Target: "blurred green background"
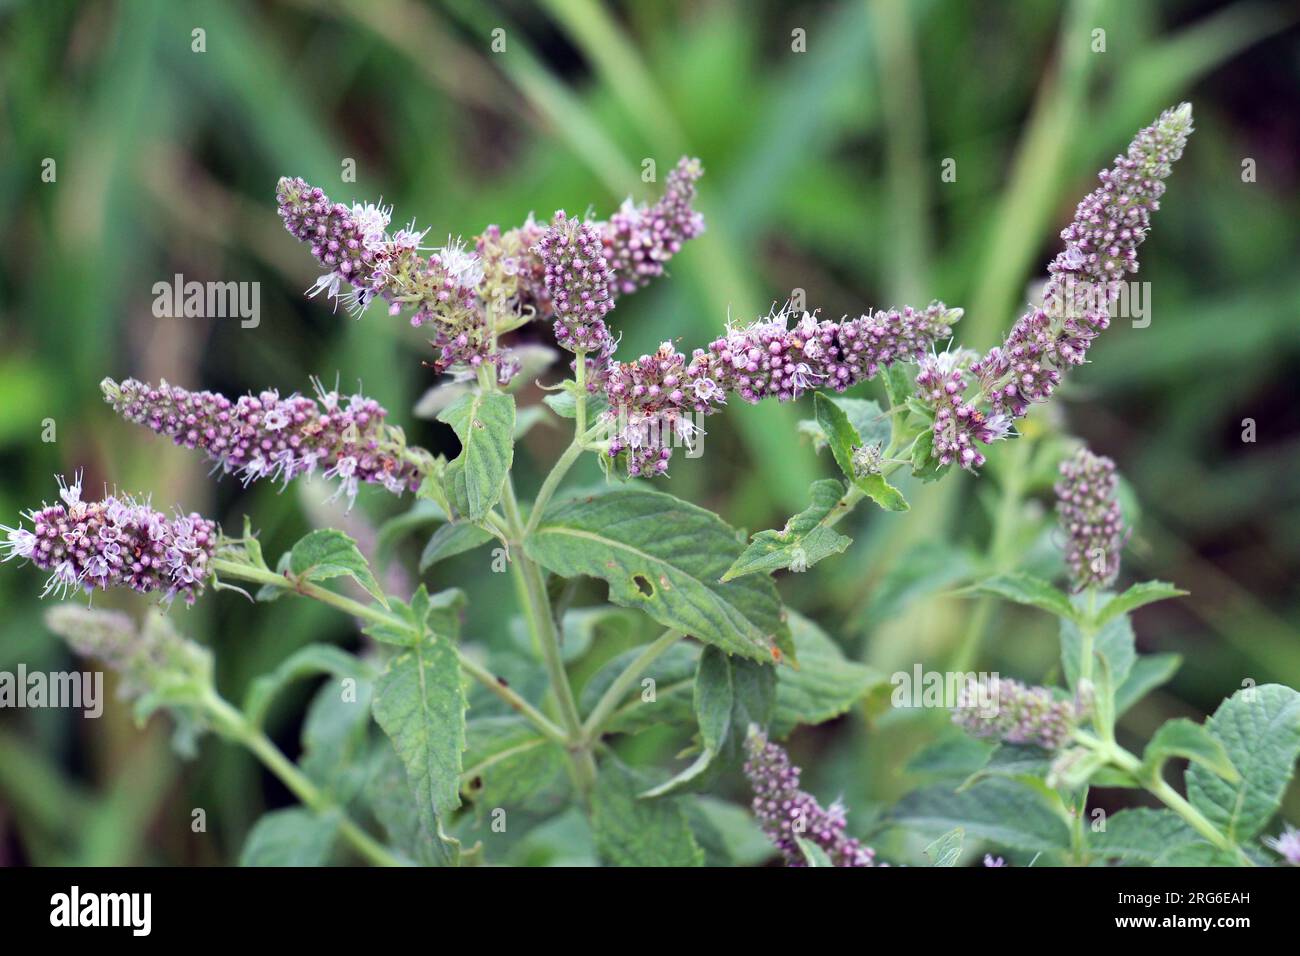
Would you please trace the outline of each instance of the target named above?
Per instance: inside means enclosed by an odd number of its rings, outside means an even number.
[[[455,451],[448,431],[411,413],[431,379],[421,336],[376,308],[358,322],[302,295],[320,269],[280,225],[272,194],[279,175],[302,175],[342,201],[384,199],[439,240],[562,208],[608,215],[625,195],[651,199],[659,187],[640,182],[645,158],[664,171],[685,152],[704,159],[701,202],[710,230],[671,263],[670,277],[621,302],[613,318],[632,356],[672,337],[689,353],[732,317],[750,319],[798,288],[829,317],[938,298],[967,309],[958,340],[984,349],[1017,317],[1094,175],[1165,107],[1190,99],[1197,129],[1141,255],[1154,297],[1149,328],[1117,320],[1040,425],[1080,436],[1117,461],[1144,510],[1125,573],[1175,581],[1193,596],[1137,615],[1139,650],[1184,653],[1180,675],[1127,717],[1122,732],[1141,739],[1167,717],[1204,715],[1246,680],[1300,685],[1300,606],[1293,583],[1300,564],[1300,270],[1300,38],[1286,4],[1182,2],[828,2],[516,3],[314,0],[281,2],[0,2],[0,522],[55,496],[54,474],[85,468],[87,489],[111,486],[210,514],[234,530],[248,513],[272,556],[313,524],[341,522],[360,537],[409,505],[372,490],[346,519],[319,506],[323,495],[211,481],[198,457],[115,419],[98,394],[101,378],[131,376],[227,391],[307,389],[309,375],[365,387],[418,444]],[[191,762],[171,753],[165,719],[137,731],[123,705],[94,722],[60,710],[0,712],[0,863],[226,863],[258,814],[289,799],[246,755],[209,740]],[[849,553],[780,583],[784,596],[860,657],[889,671],[945,661],[971,633],[971,602],[938,595],[988,543],[987,506],[1011,476],[1028,475],[1012,504],[1033,519],[1048,497],[1010,445],[999,447],[985,476],[911,489],[911,515],[858,511]],[[832,472],[794,432],[809,408],[735,405],[711,422],[702,460],[677,459],[668,489],[752,530],[777,526],[805,504],[808,482]],[[349,622],[318,607],[286,601],[255,608],[228,592],[172,612],[183,628],[216,649],[220,687],[237,701],[249,680],[312,639],[358,646]],[[918,745],[917,722],[889,715],[852,716],[792,739],[807,782],[828,800],[842,792],[858,829],[910,784],[901,768]],[[0,670],[75,667],[40,622],[39,573],[9,566],[0,575]],[[179,273],[187,279],[260,282],[261,325],[245,330],[236,319],[155,319],[152,286]],[[979,622],[977,664],[1033,680],[1050,671],[1055,639],[1044,618],[994,607]],[[474,559],[436,566],[430,585],[465,585],[473,600],[466,640],[509,644],[509,585]],[[525,439],[517,479],[528,494],[567,440],[562,428],[536,427]],[[293,754],[306,689],[274,711],[275,738]],[[405,542],[388,574],[393,589],[410,585],[416,541]],[[652,736],[636,745],[649,756],[671,756],[681,739]],[[108,594],[95,603],[140,611],[132,595]],[[194,807],[207,810],[208,834],[189,832]],[[357,182],[339,179],[346,158],[356,160]],[[1257,442],[1242,442],[1244,418],[1256,421]],[[940,180],[943,160],[955,159],[956,181]],[[1300,820],[1294,787],[1284,815]]]

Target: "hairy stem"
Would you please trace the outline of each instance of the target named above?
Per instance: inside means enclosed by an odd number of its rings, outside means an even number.
[[[682,632],[670,629],[650,644],[619,674],[594,707],[583,726],[583,739],[589,746],[598,738],[606,722],[628,691],[649,665],[670,647],[683,637]]]
[[[212,691],[202,701],[205,711],[212,720],[214,728],[224,737],[242,745],[254,755],[308,808],[319,815],[334,811],[339,813],[338,833],[363,857],[378,866],[402,866],[408,864],[368,834],[347,816],[333,800],[290,761],[263,732],[252,725],[243,713]]]

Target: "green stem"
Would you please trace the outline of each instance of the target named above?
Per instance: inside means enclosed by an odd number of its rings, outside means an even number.
[[[359,619],[401,629],[409,628],[409,623],[378,607],[363,604],[308,581],[293,580],[286,576],[217,557],[211,564],[213,570],[225,576],[270,586],[297,593],[333,607]],[[564,732],[548,718],[484,667],[466,655],[459,647],[455,648],[461,668],[526,718],[547,738],[564,746],[569,741]]]
[[[1082,731],[1076,731],[1075,736],[1076,741],[1104,756],[1111,765],[1127,773],[1142,784],[1145,789],[1176,813],[1198,833],[1214,846],[1235,856],[1246,865],[1255,865],[1239,846],[1221,831],[1162,778],[1148,775],[1138,757],[1112,741],[1104,740]]]
[[[523,582],[524,614],[530,630],[541,651],[564,731],[566,746],[572,759],[575,782],[582,794],[589,792],[595,778],[595,764],[590,749],[583,744],[581,721],[563,660],[558,631],[540,568],[521,550],[510,563]],[[524,534],[522,520],[511,477],[506,477],[503,495],[503,504],[506,520],[514,537],[522,541]]]
[[[627,692],[649,665],[670,647],[684,636],[680,631],[668,630],[644,649],[613,682],[596,704],[582,728],[584,742],[590,745],[595,742],[610,715],[618,706]]]
[[[304,774],[275,745],[264,733],[252,725],[243,714],[211,690],[201,702],[215,727],[223,736],[246,747],[310,810],[321,815],[334,811],[339,813],[338,831],[359,854],[375,865],[386,866],[402,866],[407,864],[353,822],[331,798]]]

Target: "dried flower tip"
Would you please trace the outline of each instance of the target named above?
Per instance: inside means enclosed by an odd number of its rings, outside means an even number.
[[[802,838],[822,848],[835,866],[868,867],[876,865],[874,850],[845,835],[846,818],[843,806],[838,801],[825,810],[813,796],[799,789],[800,769],[792,765],[785,750],[768,739],[753,726],[745,743],[748,756],[743,769],[754,792],[752,810],[764,832],[781,852],[788,866],[805,866],[805,859],[796,839]]]
[[[1119,572],[1121,551],[1126,540],[1125,528],[1116,493],[1118,482],[1114,461],[1106,457],[1095,455],[1086,448],[1080,448],[1072,458],[1062,462],[1060,469],[1061,479],[1055,486],[1060,526],[1066,537],[1065,557],[1072,587],[1076,592],[1092,586],[1104,588],[1113,583]]]
[[[77,655],[98,660],[121,675],[120,693],[123,698],[138,698],[151,691],[162,692],[184,683],[192,687],[209,684],[211,677],[211,655],[207,650],[180,635],[162,613],[151,612],[140,629],[130,617],[119,612],[90,609],[72,604],[62,604],[50,608],[45,615],[46,627],[64,639]]]

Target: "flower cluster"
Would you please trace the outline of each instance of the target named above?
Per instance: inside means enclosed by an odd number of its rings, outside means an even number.
[[[1073,222],[1060,233],[1066,245],[1050,265],[1042,307],[1031,308],[1013,327],[1003,345],[993,349],[972,368],[980,381],[980,394],[995,411],[1022,418],[1031,404],[1047,400],[1059,383],[1064,369],[1083,363],[1092,340],[1109,325],[1109,312],[1127,275],[1138,271],[1137,249],[1147,235],[1151,214],[1157,210],[1173,163],[1181,157],[1188,135],[1192,132],[1190,103],[1163,112],[1153,125],[1139,132],[1124,155],[1117,157],[1112,168],[1099,173],[1100,186],[1079,203]]]
[[[690,239],[703,232],[703,219],[692,207],[702,169],[698,160],[683,158],[668,175],[664,194],[654,205],[633,205],[630,200],[607,222],[582,223],[559,216],[549,229],[530,218],[520,227],[508,230],[492,225],[475,239],[472,250],[449,239],[447,246],[429,251],[422,244],[427,231],[417,231],[413,225],[390,232],[391,206],[333,203],[322,190],[296,178],[282,178],[277,188],[278,209],[290,234],[310,244],[313,254],[328,270],[308,291],[344,301],[349,311],[359,316],[377,298],[387,302],[391,315],[410,310],[413,326],[434,326],[435,370],[442,372],[463,367],[474,370],[486,362],[496,366],[499,379],[508,380],[517,364],[498,348],[497,336],[531,318],[557,318],[556,332],[562,346],[607,358],[613,343],[603,320],[616,294],[632,293],[663,272],[665,263]]]
[[[613,432],[608,452],[612,459],[625,452],[629,477],[647,477],[666,472],[671,456],[671,446],[679,441],[690,448],[701,429],[690,415],[704,416],[717,410],[726,398],[720,388],[710,379],[688,370],[686,357],[667,341],[652,355],[644,355],[632,362],[610,362],[604,374],[604,385],[609,404],[605,414]]]
[[[107,378],[101,385],[108,403],[127,420],[143,425],[185,447],[202,449],[224,473],[234,473],[246,484],[262,478],[285,481],[323,469],[324,477],[340,479],[339,493],[354,501],[360,482],[379,484],[395,494],[418,489],[422,476],[418,451],[405,447],[400,431],[385,423],[386,411],[377,402],[358,394],[342,398],[336,391],[325,392],[317,383],[318,399],[295,394],[282,399],[274,389],[232,400],[211,391],[194,392],[163,382],[154,386],[130,378],[119,384]]]
[[[140,697],[150,691],[165,691],[166,685],[195,678],[204,683],[210,679],[211,657],[208,651],[178,633],[161,613],[151,613],[140,628],[129,616],[119,612],[93,609],[71,604],[62,604],[49,608],[44,617],[47,628],[62,637],[76,654],[98,660],[120,674],[120,696],[127,699]]]
[[[1138,270],[1136,250],[1144,239],[1174,162],[1180,157],[1192,128],[1190,103],[1163,112],[1153,125],[1138,133],[1125,154],[1099,176],[1102,184],[1079,204],[1073,222],[1060,234],[1066,246],[1051,263],[1042,303],[1031,308],[1013,325],[1004,342],[979,358],[965,354],[959,359],[937,356],[922,364],[917,381],[918,397],[934,409],[933,452],[940,465],[954,463],[974,472],[986,461],[978,446],[1007,436],[1015,420],[1025,415],[1032,404],[1046,401],[1060,383],[1065,369],[1084,363],[1092,340],[1110,324],[1110,310],[1127,275]]]
[[[197,514],[183,515],[170,519],[145,503],[110,495],[92,503],[83,501],[80,475],[70,486],[59,478],[61,504],[46,505],[23,515],[33,523],[33,530],[0,526],[7,534],[7,541],[0,545],[4,560],[25,559],[50,575],[41,595],[62,594],[79,587],[87,591],[123,586],[145,594],[160,592],[168,602],[178,595],[191,605],[204,586],[216,537],[216,525]]]
[[[704,219],[692,206],[696,193],[696,183],[704,171],[698,159],[683,157],[667,177],[664,196],[652,206],[635,205],[629,198],[601,229],[604,255],[611,272],[611,288],[618,294],[630,294],[663,274],[665,263],[681,249],[683,243],[700,235],[704,230]]]
[[[763,830],[781,852],[788,866],[806,866],[804,855],[796,839],[801,838],[823,849],[834,866],[848,867],[875,867],[875,851],[856,839],[845,835],[846,820],[844,808],[838,801],[826,809],[810,794],[799,789],[800,769],[792,765],[786,751],[756,730],[752,730],[745,745],[749,756],[743,768],[754,792],[752,809]]]
[[[1091,707],[1091,700],[1083,693],[1077,701],[1057,700],[1048,688],[1027,686],[1015,680],[993,676],[969,681],[961,690],[953,715],[954,722],[975,737],[995,739],[1014,744],[1033,744],[1054,752],[1068,740],[1081,716]]]
[[[613,306],[610,290],[610,272],[603,253],[600,234],[595,226],[567,217],[563,211],[557,211],[551,226],[538,241],[536,248],[545,268],[544,284],[556,315],[554,330],[557,343],[565,349],[603,356],[613,351],[613,343],[604,318]]]
[[[1115,581],[1119,571],[1121,552],[1126,539],[1125,527],[1116,494],[1118,484],[1115,463],[1107,457],[1095,455],[1086,448],[1080,448],[1072,458],[1062,462],[1060,469],[1061,479],[1055,485],[1060,526],[1066,536],[1065,557],[1073,589],[1079,591],[1091,586],[1105,588]]]
[[[354,288],[353,301],[363,306],[369,297],[377,253],[382,250],[391,209],[373,204],[348,206],[330,200],[320,188],[311,186],[301,179],[284,177],[277,184],[277,205],[287,230],[299,240],[310,243],[312,255],[330,271],[318,279],[308,294],[314,295],[324,290],[330,298],[340,299],[340,287],[346,283]]]
[[[770,396],[782,401],[797,399],[803,392],[823,386],[841,392],[897,362],[912,361],[929,352],[935,342],[951,336],[953,324],[961,318],[961,309],[951,310],[938,301],[922,310],[908,308],[866,314],[842,321],[820,320],[807,313],[790,325],[790,314],[782,309],[746,327],[730,330],[694,358],[697,373],[752,404]]]

